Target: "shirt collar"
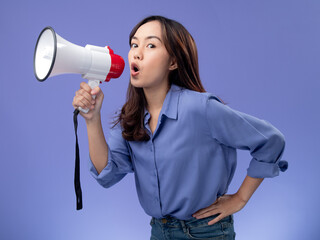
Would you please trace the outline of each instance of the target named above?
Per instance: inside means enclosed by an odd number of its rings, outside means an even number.
[[[181,90],[183,90],[179,86],[172,84],[170,89],[168,93],[167,94],[162,107],[162,114],[167,116],[169,118],[173,119],[177,119],[178,111],[178,104]]]
[[[180,87],[174,84],[172,84],[169,91],[168,92],[164,101],[159,117],[161,117],[161,115],[164,115],[172,119],[177,119],[178,115],[178,105],[180,93],[182,89],[182,87]],[[146,108],[145,107],[144,116],[144,120],[145,124],[149,121],[150,115]]]

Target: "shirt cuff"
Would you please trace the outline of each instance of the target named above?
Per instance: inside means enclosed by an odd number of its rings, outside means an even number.
[[[279,175],[279,169],[281,172],[285,172],[287,170],[288,166],[288,162],[284,160],[278,161],[275,163],[269,163],[257,161],[256,159],[252,159],[248,168],[247,171],[248,176],[255,178],[271,178]]]

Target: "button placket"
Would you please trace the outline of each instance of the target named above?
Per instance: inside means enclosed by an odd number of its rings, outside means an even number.
[[[160,181],[159,179],[157,163],[156,158],[155,148],[154,139],[151,139],[151,149],[150,149],[153,154],[152,153],[155,168],[154,173],[155,171],[155,176],[157,180],[157,197],[155,199],[159,206],[160,210],[160,212],[162,212],[162,208],[161,203],[159,182]]]

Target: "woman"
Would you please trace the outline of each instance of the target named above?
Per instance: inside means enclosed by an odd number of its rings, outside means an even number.
[[[134,172],[137,191],[141,205],[147,214],[151,216],[151,239],[235,239],[232,214],[242,209],[265,177],[273,177],[279,174],[279,170],[285,170],[287,166],[286,162],[280,161],[284,148],[284,136],[268,122],[232,109],[225,105],[215,96],[205,92],[199,77],[197,52],[194,40],[185,28],[177,22],[160,16],[152,16],[143,20],[135,26],[130,35],[130,50],[128,56],[131,74],[126,101],[115,125],[110,131],[110,139],[106,142],[101,124],[100,110],[104,96],[99,86],[92,90],[83,82],[73,101],[73,107],[91,108],[87,114],[81,113],[86,121],[88,134],[91,163],[91,173],[102,186],[109,187],[121,180],[127,173]],[[236,167],[236,149],[246,149],[250,151],[252,158],[247,175],[237,193],[228,195],[226,193]],[[92,94],[97,96],[94,101]]]

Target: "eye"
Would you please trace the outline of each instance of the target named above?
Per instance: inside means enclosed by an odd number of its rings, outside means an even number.
[[[135,48],[139,46],[135,43],[132,43],[131,46],[131,48]]]
[[[150,48],[155,48],[155,45],[153,44],[148,44],[147,47]]]

